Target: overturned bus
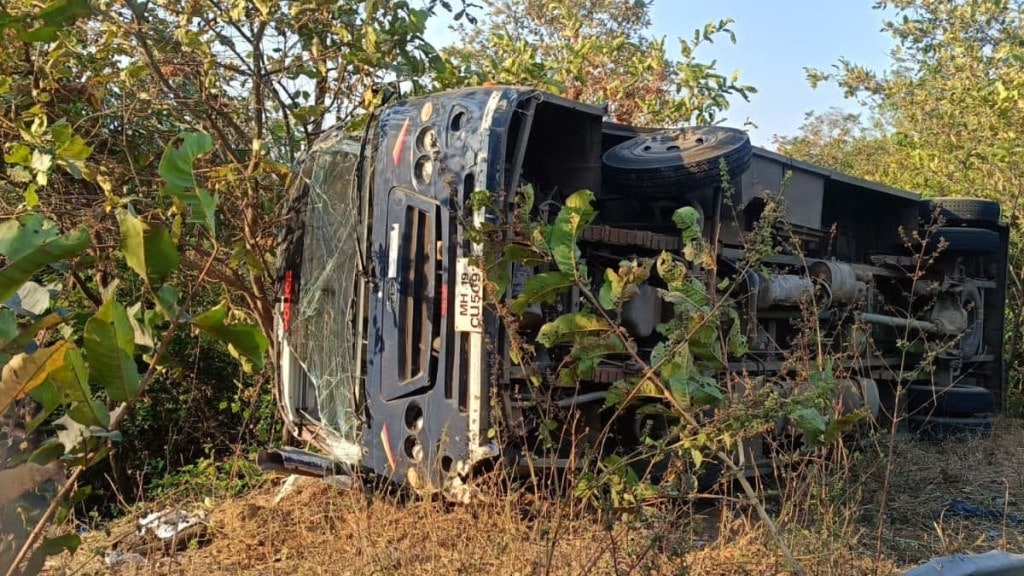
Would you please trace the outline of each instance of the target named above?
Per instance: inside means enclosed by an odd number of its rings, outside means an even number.
[[[263,463],[289,470],[363,470],[415,488],[462,487],[477,470],[529,457],[554,467],[566,465],[556,449],[541,461],[537,442],[519,440],[514,447],[493,432],[494,421],[533,427],[522,413],[542,388],[563,416],[599,426],[611,416],[605,402],[609,389],[637,369],[626,357],[605,356],[569,386],[560,386],[549,376],[566,361],[564,349],[538,353],[542,377],[531,382],[509,354],[512,338],[536,338],[537,326],[581,305],[581,294],[569,289],[508,323],[503,306],[535,271],[516,264],[508,291],[487,293],[479,226],[514,220],[516,191],[531,187],[531,218],[548,222],[573,192],[591,190],[596,216],[579,234],[577,247],[591,277],[600,279],[623,260],[678,253],[682,242],[672,216],[685,205],[699,216],[703,239],[715,255],[705,282],[716,284],[729,277],[746,344],[741,354],[729,356],[720,371],[767,377],[783,376],[808,299],[814,298],[816,321],[828,327],[828,345],[845,350],[839,379],[864,411],[926,433],[986,431],[1001,404],[1004,385],[1002,349],[1008,230],[994,201],[965,198],[930,199],[790,159],[752,145],[743,131],[720,127],[649,130],[604,122],[604,110],[531,89],[489,86],[448,92],[387,104],[358,132],[340,126],[324,135],[307,151],[289,195],[278,246],[278,396],[287,427],[296,437],[319,447],[326,457],[287,449],[263,454]],[[661,296],[664,282],[655,271],[616,313],[631,341],[630,357],[648,358],[662,336],[656,328],[674,305]],[[781,211],[773,229],[791,238],[764,256],[758,269],[740,269],[748,236],[776,200]],[[643,443],[652,427],[626,423],[618,444]],[[517,438],[538,438],[537,431],[524,430]],[[485,190],[488,202],[473,202]]]

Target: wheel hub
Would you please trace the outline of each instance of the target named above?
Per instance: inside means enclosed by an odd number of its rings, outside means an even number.
[[[639,149],[646,156],[661,156],[678,155],[685,151],[692,150],[704,146],[712,145],[717,141],[717,137],[714,133],[703,131],[686,131],[663,132],[649,138]]]

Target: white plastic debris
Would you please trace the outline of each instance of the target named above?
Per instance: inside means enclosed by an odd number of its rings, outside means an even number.
[[[107,550],[104,557],[104,560],[107,566],[112,567],[127,563],[138,566],[148,565],[147,560],[139,554],[132,552],[127,553],[121,550]]]
[[[299,476],[293,474],[288,476],[273,501],[273,505],[278,505],[282,500],[294,491],[296,482],[298,481]]]
[[[167,541],[179,538],[186,533],[191,536],[196,534],[197,530],[189,530],[195,527],[203,527],[206,516],[205,511],[191,512],[186,512],[182,510],[166,510],[164,511],[151,513],[138,521],[138,534],[143,535],[150,534],[161,540]]]

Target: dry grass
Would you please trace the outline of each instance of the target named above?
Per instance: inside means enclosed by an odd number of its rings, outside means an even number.
[[[982,552],[996,548],[1020,553],[1024,551],[1024,526],[1017,526],[998,520],[958,517],[944,512],[945,505],[955,498],[978,506],[1018,515],[1024,514],[1024,420],[999,420],[991,438],[927,444],[919,443],[899,445],[895,457],[895,466],[889,508],[886,512],[883,546],[888,556],[900,562],[917,562],[928,557],[959,552]]]
[[[747,505],[727,494],[670,509],[649,507],[611,521],[563,502],[530,498],[524,494],[471,506],[450,507],[434,502],[399,503],[387,497],[340,492],[318,481],[304,480],[275,504],[283,481],[276,480],[244,497],[220,503],[210,510],[211,539],[205,544],[136,567],[123,565],[116,574],[174,574],[210,576],[222,574],[298,575],[315,574],[774,574],[786,572],[786,563]],[[995,520],[942,516],[943,505],[953,499],[1024,515],[1018,500],[1024,499],[1024,422],[1003,420],[991,439],[941,443],[901,442],[897,450],[892,489],[881,538],[877,538],[879,492],[885,468],[870,451],[825,466],[813,463],[774,489],[765,482],[766,500],[794,553],[809,574],[893,574],[936,555],[1001,549],[1024,553],[1024,529]],[[106,574],[101,553],[120,532],[132,529],[127,518],[108,527],[110,535],[94,531],[76,556],[60,558],[51,568],[53,574]]]

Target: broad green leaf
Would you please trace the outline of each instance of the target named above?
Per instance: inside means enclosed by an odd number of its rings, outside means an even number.
[[[534,275],[527,280],[522,293],[510,303],[510,310],[515,314],[522,314],[532,303],[553,303],[556,297],[570,288],[575,284],[572,276],[563,272],[554,271]]]
[[[639,291],[638,285],[644,282],[648,279],[650,271],[650,262],[646,261],[640,264],[634,261],[621,261],[617,271],[611,268],[605,269],[605,280],[599,292],[599,301],[602,307],[609,310],[615,309],[621,303],[632,299]]]
[[[29,208],[33,208],[38,205],[39,201],[38,192],[37,194],[38,187],[36,183],[30,183],[24,191],[24,196],[26,204]]]
[[[49,347],[39,349],[30,354],[22,353],[11,358],[3,368],[0,383],[0,413],[4,412],[13,402],[44,382],[48,375],[63,365],[65,354],[72,344],[67,341],[62,341]]]
[[[0,224],[0,253],[12,261],[20,258],[38,246],[60,235],[57,225],[40,214],[36,213],[30,213],[18,219],[9,219]]]
[[[261,370],[264,363],[264,357],[269,344],[268,339],[256,325],[247,323],[226,323],[229,311],[227,302],[223,301],[217,306],[193,318],[191,323],[213,338],[227,344],[230,352],[235,358],[239,360],[245,370],[251,372]]]
[[[135,359],[134,332],[124,307],[114,300],[107,300],[96,313],[86,324],[84,335],[84,346],[90,371],[89,376],[91,384],[103,387],[111,399],[118,402],[128,401],[137,395],[139,384],[139,374]]]
[[[690,452],[692,460],[696,468],[700,468],[704,460],[704,457],[700,450],[696,448],[691,448]]]
[[[4,154],[4,160],[7,164],[16,165],[27,167],[31,165],[32,152],[32,148],[25,144],[16,144],[10,147],[10,152]]]
[[[743,324],[735,308],[728,307],[727,312],[730,319],[731,323],[727,336],[727,346],[728,354],[733,357],[740,357],[746,355],[749,351],[749,349],[746,336],[743,331]]]
[[[678,291],[685,282],[688,272],[686,265],[676,260],[670,252],[662,252],[656,260],[656,269],[660,277],[665,281],[669,288],[669,290]]]
[[[695,351],[694,340],[682,342],[669,346],[662,342],[655,346],[651,354],[651,364],[658,369],[658,374],[667,385],[672,395],[680,404],[698,406],[715,405],[724,399],[724,393],[714,378],[703,374],[695,362],[695,358],[704,359]]]
[[[91,154],[92,150],[80,136],[75,135],[67,142],[60,147],[57,151],[57,157],[64,160],[80,162],[84,160]]]
[[[410,31],[415,34],[422,34],[426,28],[426,24],[429,14],[428,10],[414,9],[409,10]]]
[[[212,150],[212,139],[208,134],[197,132],[184,132],[173,142],[166,147],[160,162],[158,172],[173,192],[182,192],[186,189],[198,187],[194,176],[193,163],[198,157]]]
[[[681,239],[684,245],[689,243],[699,238],[701,234],[700,223],[700,214],[696,209],[691,206],[683,206],[674,211],[672,218],[673,222],[679,230]]]
[[[76,178],[82,178],[83,172],[86,168],[85,160],[91,154],[92,150],[80,136],[75,135],[57,149],[58,163]]]
[[[107,426],[109,422],[109,415],[103,404],[95,405],[88,382],[88,368],[85,364],[79,349],[72,347],[65,353],[64,364],[50,374],[48,380],[33,390],[30,395],[43,406],[43,413],[35,418],[41,423],[43,419],[59,406],[77,403],[68,413],[77,421],[84,424]],[[38,423],[33,420],[33,425]]]
[[[211,234],[215,233],[216,227],[215,219],[216,209],[219,199],[217,194],[211,194],[202,188],[196,188],[197,203],[192,208],[196,212],[193,216],[192,221],[198,222],[204,224]]]
[[[583,312],[575,312],[573,313],[565,314],[552,321],[547,323],[542,326],[536,338],[537,342],[548,348],[561,344],[575,341],[583,337],[599,335],[610,331],[611,327],[604,319],[592,314]]]
[[[32,452],[29,456],[28,461],[41,465],[46,465],[56,460],[62,456],[64,452],[63,447],[58,443],[51,439]]]
[[[617,290],[617,283],[621,288],[621,282],[618,282],[618,277],[615,271],[610,268],[606,270],[605,281],[602,285],[598,295],[598,299],[601,306],[607,310],[612,310],[616,308],[619,299],[621,295],[621,290]]]
[[[858,410],[851,413],[843,415],[829,422],[822,436],[822,444],[830,444],[838,441],[845,435],[851,431],[862,421],[868,418],[868,413],[864,410]]]
[[[510,282],[509,269],[515,266],[521,266],[529,269],[546,261],[545,257],[534,248],[512,243],[501,248],[501,256],[493,261],[489,260],[487,266],[487,279],[495,284],[498,299],[502,297]]]
[[[625,353],[625,347],[621,338],[609,335],[605,337],[584,338],[577,342],[570,353],[572,364],[567,368],[563,368],[558,375],[559,384],[563,386],[576,386],[580,381],[592,380],[597,369],[602,361],[609,356]]]
[[[596,214],[591,205],[594,197],[592,192],[588,190],[580,190],[569,196],[550,229],[548,236],[548,244],[555,262],[561,271],[572,275],[580,281],[586,281],[586,271],[579,262],[580,256],[580,251],[577,245],[577,239],[587,225],[592,221]]]
[[[73,348],[65,354],[65,365],[51,375],[51,380],[65,402],[83,402],[93,397],[89,384],[89,369],[85,362],[80,350]]]
[[[40,25],[30,30],[23,30],[18,33],[18,39],[27,42],[51,42],[55,40],[59,31],[63,29],[76,20],[90,14],[92,10],[88,0],[57,0],[52,2],[35,16],[35,19],[43,21]]]
[[[9,341],[16,337],[18,332],[17,327],[17,320],[13,311],[5,309],[0,309],[0,349],[3,349]]]
[[[31,432],[37,429],[54,411],[68,403],[57,388],[51,377],[29,392],[28,396],[34,400],[40,407],[39,413],[26,425],[26,429]]]
[[[530,214],[533,208],[535,201],[535,192],[531,184],[526,184],[520,187],[519,191],[516,195],[516,203],[520,219],[520,225],[530,221]]]
[[[663,343],[659,343],[652,351],[651,358],[652,365],[658,367],[659,374],[665,378],[670,379],[679,377],[685,379],[690,378],[694,372],[693,356],[688,342],[680,342],[670,348]]]
[[[705,316],[711,312],[710,299],[703,284],[697,278],[690,278],[677,283],[670,283],[671,290],[659,290],[658,293],[662,300],[676,306],[676,317],[690,317],[699,313]]]
[[[87,228],[81,227],[69,233],[39,245],[12,262],[0,270],[0,302],[5,301],[17,292],[19,288],[35,274],[46,266],[75,256],[82,252],[89,244],[89,236]]]
[[[2,350],[13,353],[17,353],[22,351],[30,344],[34,343],[35,337],[43,330],[50,328],[59,324],[66,320],[66,316],[59,312],[53,312],[36,320],[27,327],[19,332],[16,336],[0,346]]]
[[[160,284],[169,273],[177,269],[180,262],[178,252],[166,227],[158,223],[147,223],[125,210],[120,210],[117,215],[121,232],[121,249],[129,266],[151,285]]]
[[[92,14],[92,7],[88,0],[56,0],[52,2],[36,16],[47,25],[52,25],[61,26],[69,24],[77,19]]]
[[[674,397],[683,405],[702,406],[713,406],[718,404],[725,398],[724,393],[714,378],[692,371],[689,377],[679,376],[669,379],[669,387]]]
[[[707,368],[714,370],[724,369],[727,361],[720,337],[718,321],[713,318],[708,318],[700,312],[691,316],[686,332],[690,337],[689,344],[691,353],[696,360],[701,362]]]
[[[817,410],[810,407],[805,407],[792,412],[791,417],[795,425],[803,432],[805,440],[812,445],[819,445],[823,435],[827,428],[828,423],[823,415]]]
[[[215,234],[215,211],[218,201],[218,197],[201,188],[196,181],[193,164],[198,157],[212,150],[212,139],[208,134],[197,132],[184,132],[173,142],[166,147],[158,168],[159,173],[166,183],[164,192],[184,202],[191,209],[190,221],[203,224],[211,234]]]
[[[74,404],[68,409],[67,413],[74,421],[87,426],[99,426],[106,429],[110,424],[110,415],[103,403],[97,400],[90,399],[85,401],[78,402]]]
[[[52,42],[56,40],[59,27],[43,25],[30,30],[20,32],[17,36],[19,40],[31,43],[41,43]]]
[[[164,283],[156,293],[156,301],[157,307],[167,320],[173,322],[177,320],[181,314],[178,304],[178,291],[172,286]]]
[[[175,192],[165,189],[170,195],[184,203],[190,212],[188,219],[189,222],[201,224],[213,235],[216,231],[216,209],[220,197],[216,194],[211,194],[203,188],[198,188],[190,192]]]
[[[63,146],[71,140],[72,134],[72,128],[66,119],[61,119],[50,126],[50,133],[54,146],[58,148]]]

